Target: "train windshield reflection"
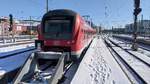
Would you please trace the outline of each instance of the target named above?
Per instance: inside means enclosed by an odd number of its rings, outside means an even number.
[[[47,20],[45,23],[44,31],[45,35],[46,33],[45,38],[52,39],[71,39],[72,29],[71,21],[69,20]]]

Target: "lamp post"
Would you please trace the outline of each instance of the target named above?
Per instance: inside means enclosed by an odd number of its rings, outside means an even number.
[[[134,0],[134,6],[135,8],[133,13],[134,17],[134,28],[133,39],[132,50],[137,51],[138,50],[137,37],[137,18],[138,14],[143,10],[140,8],[139,9],[140,4],[140,0]]]

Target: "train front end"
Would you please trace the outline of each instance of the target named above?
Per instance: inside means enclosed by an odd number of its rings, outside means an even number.
[[[76,45],[76,39],[75,41],[76,34],[74,34],[78,32],[75,32],[76,28],[75,30],[76,24],[75,26],[76,22],[76,16],[77,14],[71,11],[65,10],[54,10],[56,11],[51,11],[45,14],[43,17],[41,25],[39,32],[39,34],[38,39],[36,44],[40,43],[41,48],[43,51],[47,51],[62,52],[70,52],[71,55],[71,52],[76,52],[76,48],[78,47],[76,47],[77,43]]]

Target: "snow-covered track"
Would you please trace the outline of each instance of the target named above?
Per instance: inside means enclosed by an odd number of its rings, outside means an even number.
[[[140,48],[144,49],[145,50],[150,51],[150,41],[145,42],[141,41],[138,41],[139,47]],[[131,44],[132,44],[133,40],[132,38],[126,37],[117,36],[113,36],[114,38],[122,40]]]
[[[15,56],[19,54],[31,51],[36,50],[36,48],[35,47],[31,47],[31,48],[26,49],[18,51],[17,51],[10,53],[7,54],[7,53],[3,55],[0,56],[0,59],[2,59],[10,57]]]
[[[137,36],[137,43],[145,45],[150,45],[150,39],[138,38]],[[120,35],[116,36],[118,35],[113,35],[113,37],[123,39],[130,41],[133,41],[133,38],[132,37],[124,36],[118,36]]]
[[[150,75],[150,68],[148,64],[140,60],[128,52],[124,49],[120,47],[116,44],[115,44],[108,39],[106,40],[105,41],[109,47],[113,50],[116,55],[117,53],[118,58],[120,58],[120,59],[125,65],[126,66],[132,71],[133,74],[134,72],[134,75],[137,75],[133,77],[137,77],[136,78],[139,82],[139,84],[149,84],[150,82],[149,73]]]
[[[31,41],[22,41],[14,43],[6,44],[0,45],[0,48],[7,47],[20,45],[33,43],[35,42],[33,41],[29,40]]]
[[[8,84],[5,82],[9,82],[12,81],[12,80],[17,73],[20,68],[28,57],[30,53],[34,52],[36,49],[33,47],[29,47],[20,49],[15,50],[6,52],[0,54],[0,68],[1,66],[0,73],[0,78],[1,76],[0,80],[0,84]]]
[[[146,48],[142,46],[140,46],[138,47],[142,49],[150,52],[150,49]]]
[[[117,62],[121,69],[124,73],[130,82],[132,84],[140,84],[138,83],[142,81],[138,80],[140,81],[136,80],[139,78],[135,75],[137,73],[133,73],[133,71],[129,68],[131,67],[127,65],[125,61],[124,63],[124,59],[123,61],[122,58],[117,55],[119,54],[116,54],[114,50],[112,48],[109,42],[104,39],[102,40],[104,40],[106,45],[107,45],[107,47],[115,60]],[[131,74],[131,75],[130,76],[130,74]]]
[[[137,51],[133,51],[131,50],[132,42],[130,42],[127,40],[115,38],[109,37],[109,39],[110,39],[116,44],[117,44],[128,51],[133,54],[135,54],[140,58],[144,58],[142,59],[148,60],[149,63],[150,60],[147,59],[150,59],[150,45],[149,47],[141,44],[138,44],[138,50]]]
[[[150,67],[150,59],[148,57],[147,59],[149,60],[146,60],[143,58],[130,52],[126,49],[125,49],[113,41],[109,39],[110,42],[116,46],[119,47],[125,51],[132,56],[136,58],[145,64]]]

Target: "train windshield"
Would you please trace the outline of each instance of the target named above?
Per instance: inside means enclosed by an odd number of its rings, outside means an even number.
[[[47,20],[46,19],[44,28],[45,38],[50,39],[71,39],[72,35],[72,28],[71,21],[69,20]]]

